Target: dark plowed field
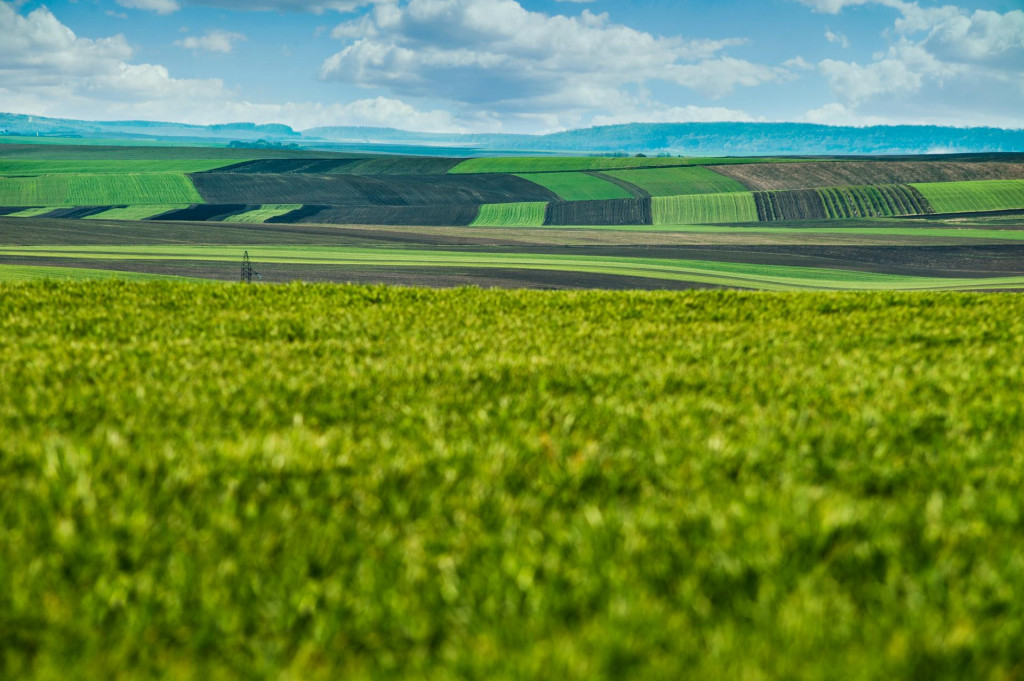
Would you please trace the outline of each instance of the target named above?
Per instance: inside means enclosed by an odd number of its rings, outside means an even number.
[[[1024,178],[1024,163],[978,162],[942,162],[843,161],[839,162],[826,161],[813,163],[795,163],[745,164],[714,166],[710,169],[739,181],[752,190],[774,190],[797,189],[849,185],[898,184],[916,182],[937,182]]]
[[[616,200],[592,201],[550,202],[546,210],[545,225],[556,226],[649,225],[653,223],[650,199],[614,199]]]
[[[472,205],[452,205],[448,206],[376,206],[316,207],[320,210],[310,210],[315,207],[305,207],[283,216],[269,219],[266,223],[300,223],[377,225],[468,226],[477,218],[479,207]]]
[[[362,175],[262,174],[232,173],[199,173],[191,176],[200,194],[207,203],[219,204],[238,203],[267,204],[297,203],[342,206],[391,205],[479,205],[488,203],[537,202],[558,200],[554,194],[535,183],[510,175],[458,175],[390,176],[383,178]]]
[[[822,198],[816,190],[792,190],[794,191],[756,192],[754,196],[760,221],[772,221],[814,219],[824,219],[828,217]]]

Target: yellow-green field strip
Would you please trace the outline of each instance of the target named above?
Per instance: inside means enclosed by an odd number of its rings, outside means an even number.
[[[203,203],[202,198],[187,175],[179,173],[166,172],[162,173],[119,174],[112,173],[83,175],[67,174],[56,174],[33,177],[0,177],[0,206],[50,206],[59,207],[182,203],[186,204]]]
[[[360,248],[298,247],[250,248],[254,261],[267,263],[383,267],[448,267],[497,268],[581,272],[683,281],[768,290],[957,290],[1024,289],[1024,276],[969,279],[917,277],[835,269],[706,261],[536,254],[522,255],[518,254]],[[0,248],[0,256],[10,256],[91,260],[193,260],[232,262],[239,261],[240,247],[176,247],[172,246],[132,247],[87,246],[83,247],[32,247]]]
[[[302,207],[302,204],[265,204],[256,209],[240,214],[227,217],[221,221],[227,223],[242,223],[261,224],[272,218],[279,217],[287,214]]]
[[[81,281],[123,280],[140,281],[180,281],[203,282],[208,280],[177,276],[123,271],[60,266],[8,265],[0,264],[0,283],[11,283],[44,280]]]

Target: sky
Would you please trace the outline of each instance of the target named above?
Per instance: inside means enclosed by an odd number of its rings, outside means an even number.
[[[1024,0],[963,1],[955,5],[919,0],[261,0],[0,0],[0,111],[89,120],[156,120],[203,124],[232,122],[283,123],[300,130],[327,125],[381,126],[428,132],[497,132],[538,133],[627,122],[790,121],[838,125],[927,124],[1024,128]]]

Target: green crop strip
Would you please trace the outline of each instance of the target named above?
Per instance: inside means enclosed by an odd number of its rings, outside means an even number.
[[[303,204],[263,204],[260,208],[237,215],[230,216],[224,219],[223,222],[232,223],[263,223],[272,218],[282,216],[301,208]]]
[[[632,293],[388,289],[379,287],[95,283],[4,286],[0,298],[0,561],[2,620],[0,671],[6,679],[47,679],[524,679],[582,681],[613,679],[1010,679],[1019,665],[1024,626],[1024,551],[1019,540],[1024,476],[1020,349],[1024,344],[1024,299],[1017,295]]]
[[[642,189],[654,197],[694,194],[709,194],[731,192],[748,192],[748,189],[736,180],[719,174],[705,167],[689,167],[646,169],[615,171],[609,171],[605,174],[627,182]]]
[[[912,184],[926,198],[936,213],[950,213],[1018,209],[1024,209],[1024,180],[991,180],[983,181]]]
[[[206,171],[237,163],[234,159],[131,159],[115,160],[111,159],[95,160],[38,160],[5,158],[0,155],[0,176],[16,176],[62,174],[76,174],[80,175],[97,174],[175,173],[179,174]]]
[[[50,281],[102,281],[115,280],[138,281],[202,281],[192,278],[144,273],[72,267],[10,265],[0,264],[0,283],[14,283],[45,280]]]
[[[625,189],[609,181],[596,176],[580,172],[567,172],[563,173],[551,173],[521,174],[517,176],[549,189],[565,201],[618,199],[623,198],[633,198],[632,194]]]
[[[251,251],[254,258],[267,263],[377,266],[382,267],[448,267],[503,268],[586,272],[705,283],[734,287],[770,290],[826,289],[847,290],[917,290],[938,289],[961,290],[1004,288],[1024,288],[1024,276],[965,279],[906,276],[849,270],[707,261],[601,256],[574,256],[370,248],[294,247],[282,246]],[[70,246],[62,247],[0,247],[0,256],[79,259],[86,263],[91,260],[195,260],[233,262],[239,259],[239,247],[193,246]]]
[[[656,197],[652,199],[652,210],[654,225],[692,225],[706,223],[750,222],[757,221],[757,211],[752,193],[733,192],[720,194],[701,194],[686,196]]]
[[[55,210],[55,207],[36,207],[7,214],[5,217],[17,217],[21,218],[36,217],[44,215]]]
[[[0,177],[0,205],[11,206],[90,206],[181,203],[190,204],[204,202],[187,175],[170,173],[130,174],[108,174],[83,175],[61,174],[32,177]]]
[[[471,224],[471,226],[495,226],[499,227],[508,226],[540,227],[544,225],[547,202],[521,202],[520,203],[488,204],[481,206],[478,216]]]
[[[155,204],[153,205],[140,205],[115,208],[93,215],[81,219],[123,220],[144,220],[174,210],[188,208],[191,204]]]
[[[574,157],[491,157],[485,158],[467,159],[447,172],[455,174],[493,173],[508,173],[512,174],[538,172],[590,171],[687,166],[759,163],[798,162],[815,162],[808,159],[758,158],[664,158]]]

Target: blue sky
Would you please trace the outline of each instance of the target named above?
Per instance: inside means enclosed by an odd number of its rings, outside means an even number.
[[[376,125],[426,131],[535,133],[631,121],[801,121],[851,125],[913,123],[1024,127],[1024,1],[1012,0],[949,4],[903,0],[318,0],[71,0],[48,2],[0,0],[0,111],[89,119],[137,119],[208,123],[239,121],[282,122],[300,129],[323,125]]]

